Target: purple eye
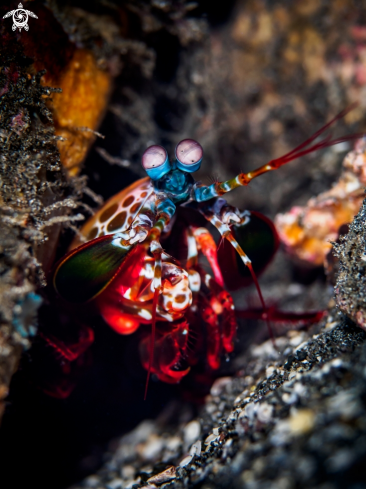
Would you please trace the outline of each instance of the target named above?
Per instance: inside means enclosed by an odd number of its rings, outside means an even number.
[[[161,146],[157,145],[154,145],[147,148],[143,154],[142,159],[142,165],[146,171],[155,168],[157,168],[163,165],[167,159],[167,153],[165,149]]]
[[[171,170],[171,166],[169,160],[167,152],[162,146],[157,145],[153,145],[146,149],[142,157],[142,165],[149,177],[153,180],[157,180],[161,178]]]
[[[194,140],[190,139],[186,139],[177,144],[176,151],[176,158],[184,165],[194,165],[198,163],[202,158],[203,154],[203,150],[200,144]]]

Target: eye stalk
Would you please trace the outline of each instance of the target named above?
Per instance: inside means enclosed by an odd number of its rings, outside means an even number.
[[[143,154],[142,159],[142,165],[149,177],[153,180],[158,180],[166,174],[171,170],[171,166],[169,160],[167,152],[162,146],[154,145],[147,148]]]
[[[177,162],[177,167],[182,170],[191,173],[197,171],[200,167],[203,155],[203,149],[199,143],[192,139],[185,139],[178,143],[175,150],[175,154]]]

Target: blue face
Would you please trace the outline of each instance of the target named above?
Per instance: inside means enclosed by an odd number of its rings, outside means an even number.
[[[163,147],[156,145],[150,147],[145,150],[142,159],[142,164],[149,177],[153,180],[154,186],[156,189],[167,193],[174,203],[182,203],[188,200],[190,196],[191,189],[194,183],[194,178],[189,174],[199,170],[202,159],[203,150],[199,143],[190,139],[185,139],[176,146],[175,153],[176,159],[171,164],[166,151]]]
[[[165,175],[157,180],[153,181],[155,189],[158,191],[161,191],[167,194],[174,204],[178,204],[186,202],[190,197],[192,187],[194,183],[194,179],[192,175],[179,169],[173,169]]]

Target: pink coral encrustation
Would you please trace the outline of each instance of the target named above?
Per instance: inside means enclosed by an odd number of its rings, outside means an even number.
[[[337,240],[340,227],[345,224],[349,224],[358,212],[365,196],[364,191],[366,184],[366,139],[360,139],[356,142],[354,150],[348,153],[343,162],[343,171],[337,183],[329,190],[320,194],[316,197],[311,198],[305,207],[295,206],[287,213],[276,215],[275,224],[281,240],[284,244],[287,251],[295,257],[312,265],[318,266],[323,264],[326,256],[332,247],[331,242]]]

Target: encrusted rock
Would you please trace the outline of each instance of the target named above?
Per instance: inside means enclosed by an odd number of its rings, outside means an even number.
[[[353,221],[350,226],[348,234],[342,237],[339,244],[334,244],[334,251],[339,260],[340,264],[335,290],[336,301],[339,308],[361,327],[366,330],[366,223],[366,200],[365,200],[358,214]]]

